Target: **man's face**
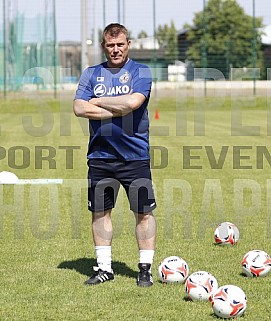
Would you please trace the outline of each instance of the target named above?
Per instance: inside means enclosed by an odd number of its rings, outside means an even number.
[[[108,61],[108,67],[113,68],[119,68],[123,66],[126,62],[128,59],[128,52],[130,44],[130,39],[128,42],[125,34],[121,33],[116,37],[113,37],[108,34],[105,35],[104,42],[102,45],[105,55]]]

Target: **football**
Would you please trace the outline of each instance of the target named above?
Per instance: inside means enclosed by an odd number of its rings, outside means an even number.
[[[174,282],[184,283],[188,276],[189,272],[188,264],[187,264],[185,260],[177,256],[169,256],[161,261],[158,267],[158,274],[159,278],[162,283],[176,283]]]
[[[185,288],[186,296],[189,300],[194,301],[208,301],[213,292],[217,290],[218,286],[218,283],[216,279],[211,273],[204,271],[197,271],[190,275],[187,279],[185,283]]]
[[[228,222],[223,222],[216,227],[214,234],[214,239],[216,244],[221,245],[234,245],[238,242],[239,238],[239,231],[236,225],[232,223]]]
[[[242,269],[245,275],[251,277],[263,277],[267,275],[270,272],[271,268],[271,259],[269,255],[265,251],[259,250],[252,250],[245,254],[242,261]]]
[[[17,184],[19,181],[18,177],[13,173],[11,172],[6,171],[2,171],[1,173],[0,171],[0,184]]]
[[[209,299],[212,305],[213,310],[216,316],[223,318],[229,318],[238,317],[242,315],[246,309],[247,305],[247,301],[246,296],[244,292],[240,287],[233,285],[225,285],[220,287],[213,293]]]

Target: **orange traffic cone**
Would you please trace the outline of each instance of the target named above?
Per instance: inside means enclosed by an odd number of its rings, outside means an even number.
[[[155,115],[155,119],[159,120],[158,119],[160,118],[159,115],[158,109],[156,109]]]

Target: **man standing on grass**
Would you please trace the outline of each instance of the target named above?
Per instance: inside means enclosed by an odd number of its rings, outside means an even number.
[[[94,285],[115,279],[111,265],[112,259],[112,237],[113,233],[111,217],[111,213],[114,208],[120,184],[124,187],[130,204],[130,208],[134,213],[136,221],[136,235],[139,251],[137,286],[151,286],[153,282],[151,271],[154,255],[156,235],[156,223],[152,211],[156,208],[156,204],[152,184],[149,150],[149,123],[147,107],[150,95],[152,80],[150,71],[148,67],[129,59],[128,54],[130,43],[127,30],[122,24],[112,23],[105,28],[101,45],[107,59],[104,63],[88,68],[82,73],[74,101],[74,112],[77,117],[84,117],[89,119],[90,138],[88,152],[88,207],[92,214],[92,230],[98,267],[94,267],[95,273],[84,284],[89,285]]]

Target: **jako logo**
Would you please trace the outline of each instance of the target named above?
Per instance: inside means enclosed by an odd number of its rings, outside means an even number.
[[[97,84],[94,88],[94,92],[95,96],[99,97],[104,96],[106,92],[106,88],[104,84]]]
[[[97,84],[94,88],[94,92],[95,96],[100,97],[105,95],[110,96],[116,95],[127,94],[130,92],[130,89],[128,85],[121,86],[111,87],[108,88],[108,92],[104,84]]]

